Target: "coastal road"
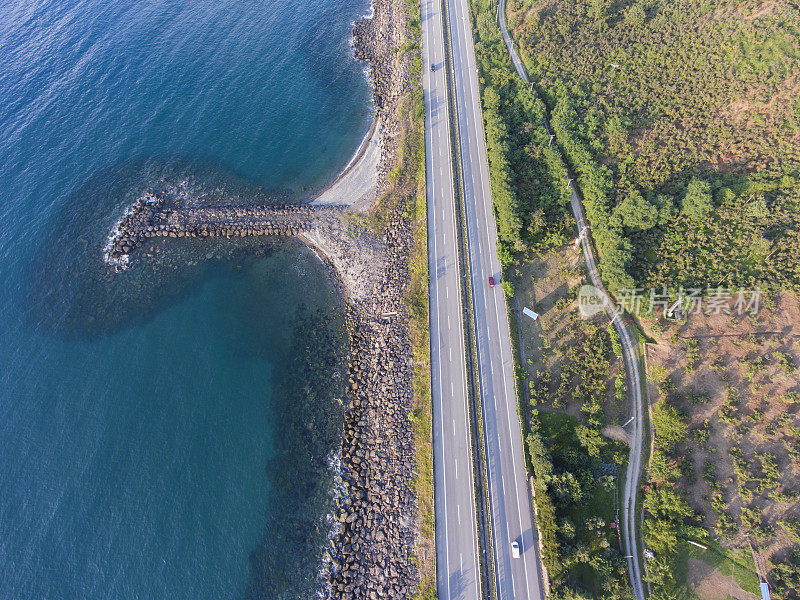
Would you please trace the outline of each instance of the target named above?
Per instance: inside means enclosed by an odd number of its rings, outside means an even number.
[[[448,104],[442,3],[438,0],[421,0],[423,84],[425,109],[426,189],[427,198],[429,250],[431,356],[435,495],[437,589],[440,600],[477,600],[481,598],[473,474],[472,449],[470,438],[465,344],[459,263],[450,122]]]
[[[473,288],[473,308],[477,342],[479,379],[482,402],[490,496],[496,592],[499,599],[524,598],[538,600],[544,597],[538,548],[523,452],[514,376],[514,367],[505,297],[500,287],[490,288],[487,281],[490,276],[499,282],[501,270],[497,254],[497,233],[492,204],[477,72],[467,0],[445,0],[448,7],[459,143],[470,269]],[[520,544],[521,556],[513,559],[511,545],[514,540]]]
[[[571,209],[576,220],[583,253],[592,284],[596,287],[605,307],[608,316],[613,324],[621,340],[629,395],[633,410],[630,452],[623,495],[623,522],[624,542],[628,561],[629,575],[636,600],[645,600],[640,567],[636,528],[636,496],[642,468],[644,427],[642,380],[640,375],[638,346],[633,343],[635,337],[630,327],[623,319],[605,290],[598,270],[589,236],[589,231],[576,188],[570,181],[571,195]],[[498,19],[503,37],[518,76],[527,83],[531,82],[517,54],[506,26],[505,0],[500,0],[498,8]],[[549,125],[544,123],[550,133]]]

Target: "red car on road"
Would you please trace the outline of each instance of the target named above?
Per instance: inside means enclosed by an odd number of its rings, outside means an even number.
[[[495,282],[493,277],[491,275],[488,279],[489,287],[491,288],[495,287]]]

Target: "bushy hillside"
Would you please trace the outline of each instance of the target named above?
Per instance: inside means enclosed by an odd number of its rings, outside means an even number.
[[[614,264],[622,263],[638,283],[648,285],[770,285],[799,288],[800,216],[800,12],[793,2],[654,0],[613,2],[608,0],[508,0],[508,22],[527,68],[553,114],[553,125],[584,190],[593,186],[601,193],[592,227],[622,238],[615,246]],[[586,200],[590,221],[593,198]]]

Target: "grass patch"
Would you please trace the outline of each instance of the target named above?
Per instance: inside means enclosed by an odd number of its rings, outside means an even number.
[[[712,541],[708,543],[708,549],[704,550],[691,544],[685,543],[681,545],[681,555],[682,559],[677,566],[680,579],[685,580],[688,573],[688,559],[693,558],[701,561],[709,566],[717,569],[723,576],[728,577],[732,574],[737,584],[745,591],[760,596],[759,578],[756,572],[751,554],[748,549],[740,549],[735,551],[727,549]]]
[[[414,556],[420,579],[419,586],[414,596],[415,600],[433,600],[437,597],[436,586],[434,488],[430,367],[430,350],[427,241],[427,203],[425,189],[424,102],[420,76],[422,63],[420,41],[421,5],[414,0],[405,0],[407,16],[406,42],[400,50],[410,62],[412,92],[399,104],[401,133],[395,167],[391,174],[391,190],[378,204],[371,215],[371,225],[381,231],[385,230],[389,214],[399,206],[412,231],[413,242],[407,257],[409,284],[402,295],[409,319],[409,330],[414,363],[413,385],[414,391],[413,409],[410,417],[413,429],[416,475],[413,483],[417,498],[419,532]]]

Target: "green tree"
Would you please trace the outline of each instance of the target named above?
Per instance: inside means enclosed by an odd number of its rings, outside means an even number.
[[[564,585],[551,595],[551,600],[591,600],[593,597],[568,585]]]
[[[632,251],[630,241],[617,237],[605,245],[601,257],[599,265],[602,274],[611,292],[623,289],[630,289],[634,287],[634,281],[627,271],[627,266],[632,257]]]
[[[665,456],[662,452],[656,450],[652,456],[648,468],[649,480],[657,482],[665,481],[670,482],[676,481],[680,476],[680,471],[673,461]]]
[[[765,217],[769,214],[769,210],[766,203],[765,199],[761,196],[754,200],[747,205],[746,209],[747,215],[756,218],[761,218]]]
[[[657,224],[660,226],[665,226],[675,217],[675,206],[672,196],[665,194],[658,194],[653,200],[653,204],[658,208],[658,220]]]
[[[629,8],[625,15],[625,22],[633,27],[640,27],[646,22],[646,13],[640,4],[635,4]]]
[[[527,442],[529,455],[536,478],[543,483],[547,483],[552,475],[553,469],[552,461],[548,452],[540,435],[537,431],[530,433],[527,437]]]
[[[513,185],[508,157],[510,152],[508,130],[500,114],[500,96],[494,88],[488,87],[484,91],[484,113],[486,141],[492,191],[492,198],[497,218],[498,232],[501,241],[512,245],[519,241],[522,225],[518,200]]]
[[[615,209],[613,215],[619,219],[624,226],[630,230],[637,231],[642,231],[650,229],[658,223],[659,219],[659,209],[644,198],[640,192],[634,191],[625,198]]]
[[[704,220],[713,208],[713,203],[710,191],[710,184],[706,181],[693,177],[687,187],[686,193],[683,199],[682,210],[689,218],[696,222],[700,222]]]
[[[563,538],[567,541],[571,541],[575,538],[576,534],[576,529],[574,524],[572,520],[568,517],[563,517],[560,522],[559,526],[560,532]]]
[[[605,445],[605,441],[600,433],[598,429],[584,425],[580,425],[576,427],[576,434],[580,443],[587,451],[590,455],[596,458],[599,457],[601,451]]]
[[[687,423],[680,414],[677,409],[662,401],[653,408],[653,423],[655,430],[655,444],[658,449],[668,454],[680,440],[685,439],[688,431]]]
[[[575,504],[579,503],[584,499],[585,495],[578,480],[572,472],[566,472],[552,477],[548,485],[548,489],[558,501],[564,504]]]
[[[591,0],[589,15],[595,22],[598,28],[602,28],[606,23],[608,12],[608,0]]]

